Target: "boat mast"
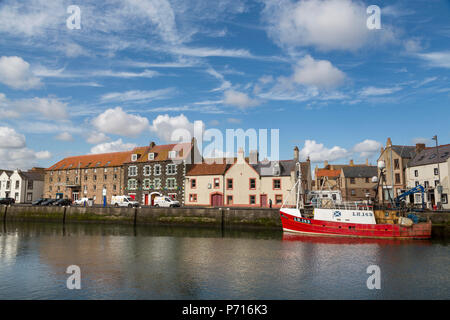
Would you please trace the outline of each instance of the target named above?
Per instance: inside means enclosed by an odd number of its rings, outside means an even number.
[[[298,162],[296,163],[297,171],[296,169],[297,174],[296,176],[297,180],[296,185],[297,183],[297,194],[296,208],[299,209],[299,208],[303,210],[304,206],[302,195],[302,182],[301,184],[302,179],[301,166],[300,162]],[[299,200],[301,199],[302,201]]]

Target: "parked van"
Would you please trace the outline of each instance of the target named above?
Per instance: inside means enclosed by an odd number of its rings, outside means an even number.
[[[111,203],[113,205],[117,207],[121,206],[126,207],[137,207],[139,206],[139,202],[136,201],[131,198],[130,196],[123,195],[121,196],[112,196]]]
[[[169,197],[165,196],[161,196],[159,197],[155,197],[154,202],[154,206],[157,207],[180,207],[180,205],[179,201],[174,200]]]

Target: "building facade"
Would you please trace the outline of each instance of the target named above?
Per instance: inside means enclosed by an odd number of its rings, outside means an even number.
[[[178,201],[183,205],[185,200],[185,190],[184,188],[186,173],[193,165],[199,155],[194,138],[191,142],[185,143],[161,145],[156,145],[153,141],[149,146],[137,148],[132,151],[127,161],[124,163],[125,193],[143,205],[152,205],[155,197],[161,195],[168,196]]]
[[[124,175],[123,164],[130,158],[131,150],[124,152],[120,152],[86,155],[69,157],[62,160],[45,170],[45,178],[44,182],[45,186],[44,196],[47,198],[66,198],[74,200],[82,198],[88,198],[92,199],[94,204],[102,204],[106,198],[106,203],[111,203],[111,196],[124,195]]]
[[[378,201],[381,203],[389,203],[389,199],[393,199],[407,189],[406,182],[406,169],[410,160],[415,157],[416,154],[425,149],[425,144],[416,144],[416,146],[411,146],[393,145],[391,139],[388,137],[385,148],[381,148],[380,156],[379,156],[378,161],[384,161],[385,165],[384,174],[386,181],[385,183],[379,185],[378,190]],[[378,177],[380,174],[380,169],[378,169]]]
[[[377,182],[372,179],[377,176],[377,166],[349,166],[341,169],[339,180],[341,194],[343,201],[362,201],[369,200],[373,201],[375,197],[376,191]]]
[[[38,168],[34,168],[28,171],[15,170],[13,171],[5,171],[0,174],[0,198],[13,198],[16,203],[30,203],[33,201],[43,197],[44,189],[44,169]]]
[[[420,184],[425,188],[424,201],[427,208],[432,209],[439,206],[439,202],[442,209],[450,209],[450,205],[448,200],[448,196],[450,191],[449,187],[450,165],[450,145],[443,145],[438,147],[426,148],[420,152],[409,162],[406,170],[407,188],[410,189]],[[406,202],[420,208],[422,202],[422,197],[421,193],[417,193],[406,198]]]

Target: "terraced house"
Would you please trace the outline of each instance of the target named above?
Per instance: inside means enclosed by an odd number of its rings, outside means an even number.
[[[125,179],[126,183],[125,192],[129,196],[144,205],[153,205],[153,201],[156,196],[161,195],[168,196],[179,201],[182,206],[184,203],[184,182],[186,173],[191,167],[196,159],[201,159],[194,138],[191,142],[175,144],[157,145],[152,141],[149,146],[135,148],[124,165]]]
[[[16,203],[30,203],[34,200],[41,198],[43,196],[44,184],[44,168],[34,168],[28,171],[15,170],[13,171],[3,171],[0,175],[0,198],[9,197],[14,199]]]
[[[93,199],[95,205],[103,203],[103,197],[106,196],[107,203],[110,203],[112,195],[122,195],[124,191],[124,176],[123,165],[130,157],[132,151],[121,152],[84,155],[65,158],[48,168],[45,173],[45,189],[44,196],[47,198],[68,198],[74,200],[85,197]]]

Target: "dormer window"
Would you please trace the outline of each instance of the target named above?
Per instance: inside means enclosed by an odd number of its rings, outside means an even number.
[[[149,153],[148,156],[148,160],[154,160],[155,154],[153,153]]]
[[[132,154],[131,159],[133,161],[137,161],[137,154]]]
[[[177,151],[169,151],[169,158],[171,159],[175,159],[177,156]]]
[[[277,176],[280,175],[280,168],[279,163],[275,163],[273,167],[273,175]]]

